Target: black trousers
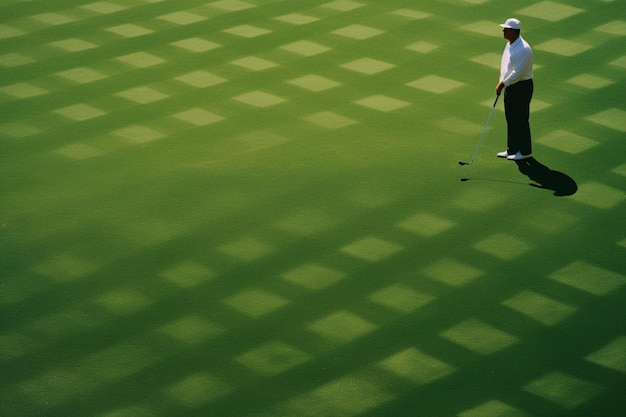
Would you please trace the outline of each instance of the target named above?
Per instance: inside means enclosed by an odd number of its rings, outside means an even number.
[[[534,89],[534,85],[532,79],[518,82],[505,88],[504,93],[504,105],[507,124],[507,150],[509,154],[514,154],[519,151],[524,155],[532,154],[531,136],[529,120],[530,114],[530,104]]]

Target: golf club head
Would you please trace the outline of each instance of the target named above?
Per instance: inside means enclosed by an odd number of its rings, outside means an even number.
[[[463,166],[464,165],[468,165],[471,163],[469,162],[459,161],[458,164]]]

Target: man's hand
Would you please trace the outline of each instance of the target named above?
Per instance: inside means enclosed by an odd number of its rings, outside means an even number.
[[[504,88],[505,86],[504,82],[500,81],[496,87],[496,94],[499,96]]]

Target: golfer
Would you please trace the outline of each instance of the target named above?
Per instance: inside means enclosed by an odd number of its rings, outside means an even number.
[[[501,60],[500,78],[495,90],[498,96],[504,88],[504,105],[507,124],[507,150],[497,154],[498,157],[505,158],[509,160],[520,160],[531,157],[532,153],[531,144],[531,136],[529,120],[530,112],[530,105],[534,88],[532,77],[533,56],[531,47],[520,35],[521,25],[520,21],[514,18],[510,18],[500,25],[503,29],[503,36],[508,42],[504,49]]]

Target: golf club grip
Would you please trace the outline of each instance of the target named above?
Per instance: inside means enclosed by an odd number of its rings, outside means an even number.
[[[500,94],[497,94],[494,102],[493,107],[495,107],[500,96]]]

